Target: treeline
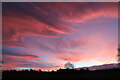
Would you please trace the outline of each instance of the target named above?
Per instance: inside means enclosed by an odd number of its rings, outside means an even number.
[[[53,72],[57,72],[55,73],[60,72],[95,72],[108,71],[120,71],[120,68],[107,69],[99,70],[93,70],[95,71],[91,70],[87,69],[89,68],[83,69],[82,68],[78,70],[76,69],[60,69],[62,68],[59,69],[55,71],[54,70],[48,71],[50,70],[46,71],[42,71],[41,69],[37,70],[32,69],[28,69],[24,70],[26,69],[20,70],[4,70],[1,72],[6,73],[7,73],[11,72],[9,73],[14,72],[36,72],[40,73]]]
[[[108,79],[113,80],[119,80],[119,77],[120,69],[116,68],[112,69],[110,69],[98,70],[92,71],[88,69],[82,69],[78,70],[74,69],[60,69],[56,71],[52,70],[53,71],[42,71],[41,69],[37,70],[29,69],[31,70],[18,70],[20,71],[16,70],[4,70],[2,74],[2,80],[28,80],[26,79],[33,80],[66,80],[64,79],[69,80],[67,79],[74,80],[104,80]]]

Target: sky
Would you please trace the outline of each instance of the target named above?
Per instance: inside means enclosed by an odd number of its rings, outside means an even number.
[[[36,2],[38,3],[32,2],[9,2],[4,2],[2,6],[2,24],[3,26],[2,31],[3,35],[2,38],[3,44],[0,46],[2,51],[3,57],[3,70],[10,69],[30,69],[55,70],[61,68],[63,68],[66,62],[70,62],[74,64],[76,68],[81,67],[97,65],[113,63],[116,63],[116,59],[118,42],[118,3],[114,2],[76,2],[41,2]]]

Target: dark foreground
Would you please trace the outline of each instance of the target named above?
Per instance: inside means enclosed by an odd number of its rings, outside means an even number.
[[[84,70],[78,70],[80,71],[74,70],[59,70],[56,72],[52,71],[54,72],[49,72],[35,71],[30,70],[32,71],[3,71],[2,76],[2,80],[70,80],[68,79],[73,80],[108,80],[106,79],[113,80],[120,80],[120,76],[119,72],[120,74],[120,69],[111,69],[107,70],[98,70],[94,71]]]

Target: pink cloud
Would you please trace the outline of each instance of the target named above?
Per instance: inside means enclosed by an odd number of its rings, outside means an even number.
[[[50,3],[42,3],[44,4],[38,3],[35,4],[31,3],[24,3],[22,4],[18,4],[22,9],[22,6],[21,5],[25,6],[27,8],[28,6],[32,6],[25,11],[26,12],[22,12],[18,13],[14,11],[17,11],[15,7],[12,12],[12,8],[11,11],[5,8],[3,11],[3,35],[6,35],[2,37],[4,38],[2,39],[7,40],[11,40],[12,38],[12,41],[18,40],[19,38],[25,34],[30,34],[39,36],[50,37],[57,37],[57,33],[61,34],[65,34],[71,32],[68,30],[73,29],[75,29],[65,23],[66,21],[69,22],[73,23],[74,22],[81,23],[79,22],[84,22],[88,20],[100,17],[118,17],[117,12],[118,14],[117,3],[90,3],[92,4],[86,3]],[[29,11],[29,9],[33,10],[34,12]],[[32,12],[30,13],[27,15],[28,12]],[[12,6],[7,5],[9,6],[7,7],[11,7]],[[47,8],[45,11],[44,9],[45,8]],[[44,5],[44,7],[42,6],[40,5]],[[43,14],[44,18],[42,16]],[[53,16],[57,15],[56,16],[56,17]],[[43,19],[45,18],[46,20]],[[4,6],[3,7],[4,9]]]
[[[27,59],[34,60],[41,59],[39,57],[29,56],[21,56],[10,55],[8,56],[14,58]]]

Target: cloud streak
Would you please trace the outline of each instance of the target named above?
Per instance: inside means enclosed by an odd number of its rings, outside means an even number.
[[[99,17],[117,17],[117,3],[80,3],[3,3],[3,34],[7,36],[3,36],[3,39],[7,40],[10,38],[12,38],[12,40],[17,40],[24,34],[30,34],[39,36],[50,37],[56,37],[58,36],[57,33],[64,34],[71,32],[69,31],[73,29],[75,29],[74,28],[66,23],[66,22],[70,23],[69,22],[73,23],[75,22],[79,23],[84,22],[87,20],[93,19]]]

